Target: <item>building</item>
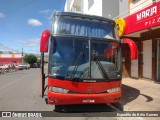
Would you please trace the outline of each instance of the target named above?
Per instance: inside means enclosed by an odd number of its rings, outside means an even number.
[[[130,61],[127,59],[124,64],[126,68],[126,71],[128,71],[129,76],[132,77],[140,79],[149,79],[158,82],[160,82],[160,0],[129,0],[129,7],[128,16],[124,18],[126,23],[126,27],[125,34],[123,37],[128,37],[132,39],[137,43],[138,49],[138,59],[136,60],[132,60]],[[126,55],[129,54],[127,50],[124,54],[124,58],[126,58]],[[128,49],[127,47],[124,49]]]
[[[13,63],[18,64],[22,63],[22,55],[21,54],[7,53],[0,52],[0,65],[7,64],[9,64]]]
[[[128,9],[128,1],[124,0],[66,0],[66,2],[64,10],[66,12],[75,12],[87,14],[102,16],[104,17],[113,19],[123,13],[123,15],[125,15],[125,11],[129,10]]]

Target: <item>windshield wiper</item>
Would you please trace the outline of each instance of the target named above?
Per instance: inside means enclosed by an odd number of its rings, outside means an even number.
[[[105,79],[109,79],[109,78],[101,63],[97,57],[94,57],[94,59],[99,68],[100,71],[102,75]]]
[[[70,79],[72,80],[74,77],[76,73],[79,66],[79,64],[81,60],[84,53],[84,51],[83,49],[80,53],[75,66],[71,75]]]

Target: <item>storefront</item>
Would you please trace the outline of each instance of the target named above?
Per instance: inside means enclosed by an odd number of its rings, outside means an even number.
[[[0,65],[7,64],[12,64],[13,63],[18,64],[22,63],[22,55],[20,54],[0,54]]]
[[[129,71],[129,77],[131,77],[141,79],[149,79],[155,81],[160,81],[160,2],[156,2],[158,3],[153,3],[153,4],[125,18],[126,26],[125,33],[123,37],[125,38],[126,37],[130,38],[136,42],[138,49],[138,59],[136,60],[130,60],[130,62],[126,61],[124,61],[124,65]],[[124,57],[125,59],[127,54],[127,53],[123,53]],[[129,49],[124,47],[124,49]],[[129,52],[125,50],[123,50],[126,52]]]

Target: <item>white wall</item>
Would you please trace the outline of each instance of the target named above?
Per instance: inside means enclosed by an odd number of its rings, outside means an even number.
[[[132,14],[140,10],[141,10],[146,7],[152,4],[152,0],[137,0],[133,2],[131,2],[130,7],[130,14]]]
[[[131,77],[136,78],[138,78],[138,59],[134,60],[131,60]]]
[[[66,0],[66,2],[64,8],[64,12],[70,12],[70,10],[71,0]]]
[[[64,12],[67,12],[68,10],[68,0],[66,0],[66,2],[64,8]]]
[[[147,41],[143,41],[143,78],[153,79],[152,78],[152,40],[145,40]]]
[[[83,8],[83,13],[86,14],[87,14],[88,10],[88,0],[83,0],[83,6],[82,10]]]
[[[73,12],[82,13],[82,9],[83,5],[82,6],[83,0],[66,0],[65,6],[64,7],[64,11],[67,12]]]
[[[85,14],[89,14],[93,15],[102,16],[102,0],[94,0],[94,3],[90,9],[88,9],[88,0],[83,0],[83,13]]]

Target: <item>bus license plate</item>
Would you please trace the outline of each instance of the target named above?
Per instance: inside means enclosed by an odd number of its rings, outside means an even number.
[[[86,99],[81,102],[85,103],[95,103],[95,100],[90,99]]]

